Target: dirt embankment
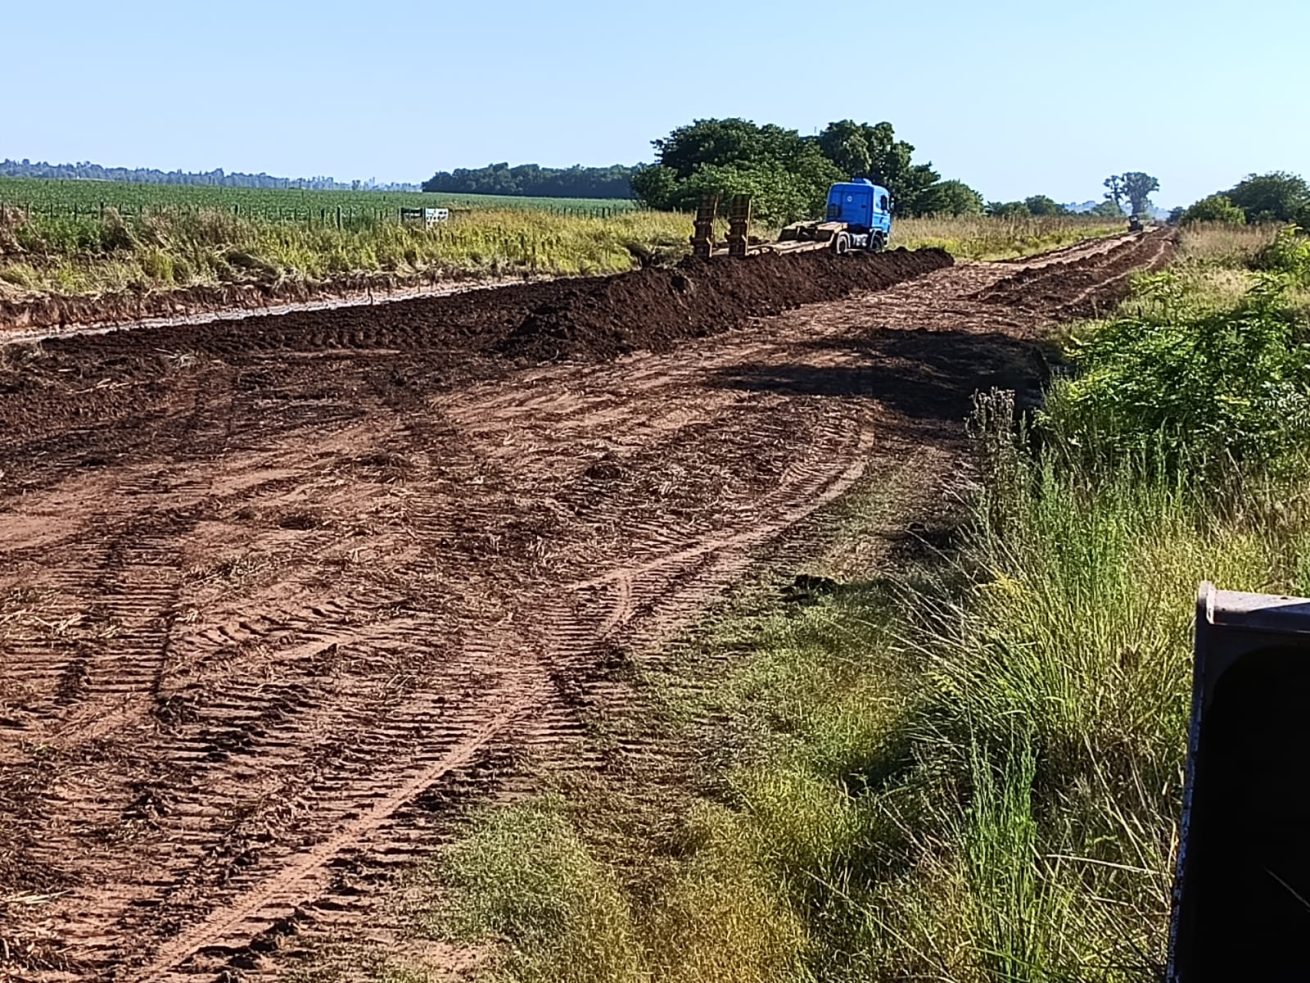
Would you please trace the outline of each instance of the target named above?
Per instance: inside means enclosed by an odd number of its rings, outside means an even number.
[[[405,277],[390,273],[362,274],[338,278],[325,285],[295,281],[194,286],[169,290],[128,289],[95,296],[73,297],[48,296],[7,298],[0,294],[0,341],[7,330],[26,334],[43,329],[56,332],[82,327],[128,325],[150,320],[200,318],[211,312],[235,313],[319,301],[337,299],[345,306],[359,306],[372,311],[374,298],[392,303],[410,300],[420,303],[434,296],[479,289],[476,283],[488,277],[456,271],[432,271],[428,274]],[[840,281],[842,272],[857,280],[869,275],[867,257],[858,257],[841,272],[831,261],[836,258],[826,254],[789,265],[791,270],[807,267],[821,275],[815,283]],[[620,283],[624,288],[649,286],[653,281],[674,276],[672,270],[662,269],[598,277],[565,279],[569,284]],[[791,290],[792,296],[810,296],[804,301],[830,299],[821,289],[808,295]],[[506,280],[496,280],[482,289],[501,291],[507,286]],[[749,269],[758,277],[772,264],[763,261]],[[704,275],[703,265],[688,260],[683,266]],[[789,268],[772,265],[774,274]],[[526,278],[524,283],[541,283]],[[858,285],[877,286],[877,282]]]
[[[839,257],[823,252],[791,256],[759,255],[740,261],[687,262],[677,269],[647,269],[611,276],[567,279],[479,289],[447,296],[406,299],[381,305],[298,311],[186,326],[173,326],[51,340],[45,345],[51,353],[82,359],[95,354],[115,359],[135,353],[186,352],[218,355],[290,347],[300,350],[397,348],[414,351],[449,352],[451,362],[473,353],[520,363],[604,359],[638,349],[665,351],[681,340],[730,329],[753,317],[773,315],[800,305],[841,298],[857,290],[876,290],[953,264],[951,256],[940,249]]]
[[[541,301],[498,346],[501,352],[526,361],[551,361],[563,358],[607,358],[637,349],[666,350],[683,339],[708,335],[739,324],[751,317],[774,315],[805,304],[838,299],[858,290],[877,290],[954,264],[951,255],[937,248],[911,252],[902,249],[878,255],[860,254],[842,257],[823,251],[787,256],[760,254],[741,261],[691,261],[674,270],[650,269],[612,278],[550,284],[553,296]]]

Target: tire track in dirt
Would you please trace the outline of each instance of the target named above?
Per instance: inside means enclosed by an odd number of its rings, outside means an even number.
[[[385,938],[401,931],[375,903],[395,876],[450,836],[467,804],[518,794],[535,761],[595,770],[615,752],[590,740],[590,714],[637,700],[623,673],[631,655],[676,634],[784,538],[861,480],[882,446],[949,439],[978,380],[1026,381],[1041,367],[1026,342],[1058,308],[1045,294],[1029,314],[973,298],[1024,271],[983,263],[939,271],[907,285],[752,323],[750,328],[616,361],[492,370],[451,385],[438,349],[380,348],[357,334],[315,335],[312,349],[258,347],[143,381],[127,335],[77,370],[83,378],[114,378],[113,359],[131,363],[114,406],[140,393],[135,413],[95,415],[105,393],[71,401],[62,444],[49,392],[0,392],[0,419],[33,425],[0,435],[0,469],[18,468],[20,495],[1,496],[0,593],[0,809],[13,820],[0,834],[0,895],[43,899],[0,909],[1,974],[32,980],[228,979],[232,973],[276,976],[328,939]],[[1119,270],[1089,247],[1087,262],[1106,281]],[[660,754],[639,741],[622,753]]]
[[[1176,231],[1163,228],[1144,233],[1131,235],[1109,248],[1088,258],[1073,257],[1030,267],[981,291],[977,298],[990,303],[1027,309],[1050,310],[1067,317],[1090,315],[1111,308],[1129,293],[1129,277],[1141,272],[1159,269],[1171,260],[1177,244]]]

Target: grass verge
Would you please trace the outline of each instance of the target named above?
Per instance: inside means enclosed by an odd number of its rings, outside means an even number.
[[[895,235],[897,243],[913,242],[915,247],[941,247],[959,258],[978,260],[999,260],[1012,259],[1069,246],[1088,239],[1118,234],[1125,231],[1125,222],[1081,215],[1055,216],[974,216],[914,218],[898,220]]]

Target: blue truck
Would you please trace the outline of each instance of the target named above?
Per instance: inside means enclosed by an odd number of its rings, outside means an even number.
[[[892,199],[888,190],[866,179],[857,179],[852,181],[833,184],[828,191],[826,214],[822,221],[795,223],[784,228],[778,245],[785,250],[825,246],[840,254],[855,250],[880,251],[887,245],[892,229]],[[804,243],[808,246],[785,247],[782,243]]]

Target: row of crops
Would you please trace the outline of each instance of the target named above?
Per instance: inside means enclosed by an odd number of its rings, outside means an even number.
[[[411,192],[302,190],[188,185],[141,184],[77,180],[64,181],[0,178],[0,207],[19,211],[29,216],[55,219],[103,216],[110,209],[125,217],[172,210],[221,210],[261,220],[332,224],[353,224],[360,221],[398,220],[402,208],[440,207],[458,211],[497,209],[534,209],[567,216],[607,217],[640,207],[631,199],[575,199]]]

